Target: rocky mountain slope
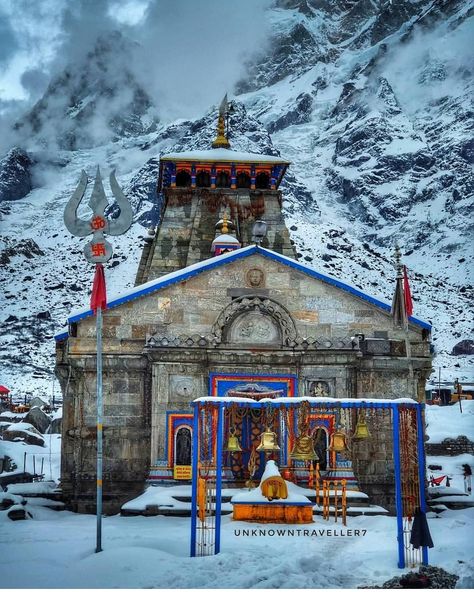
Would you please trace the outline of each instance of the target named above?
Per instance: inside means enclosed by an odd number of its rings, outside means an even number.
[[[451,0],[405,0],[374,2],[370,0],[279,0],[267,11],[273,36],[263,51],[249,62],[246,76],[236,84],[230,127],[232,148],[287,156],[293,163],[284,186],[286,218],[302,261],[389,301],[395,284],[391,256],[396,240],[401,244],[410,273],[416,315],[433,323],[433,340],[437,354],[434,364],[443,367],[442,379],[473,380],[473,355],[450,355],[455,344],[472,336],[472,268],[469,264],[472,247],[473,147],[472,138],[472,63],[468,52],[473,32],[473,3]],[[110,294],[132,286],[146,227],[158,222],[159,200],[155,193],[159,154],[168,151],[208,147],[215,131],[216,108],[194,121],[160,122],[160,111],[129,69],[109,68],[110,56],[130,51],[129,43],[119,34],[100,39],[83,64],[77,64],[52,81],[42,100],[17,123],[18,146],[0,161],[1,279],[4,290],[0,321],[1,380],[16,392],[53,391],[54,333],[61,330],[70,311],[87,303],[92,274],[82,255],[82,241],[67,234],[61,215],[84,167],[91,176],[99,163],[106,178],[109,169],[116,168],[118,180],[134,204],[135,223],[125,237],[113,239],[115,254],[106,272]]]

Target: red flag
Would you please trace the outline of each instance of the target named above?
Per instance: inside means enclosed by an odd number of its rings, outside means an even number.
[[[103,310],[107,309],[106,289],[104,269],[102,264],[96,264],[96,268],[94,278],[92,291],[90,305],[95,315],[99,307]]]
[[[407,270],[406,266],[404,266],[404,274],[403,281],[404,295],[405,307],[406,313],[409,318],[413,313],[413,305],[411,293],[408,279]]]

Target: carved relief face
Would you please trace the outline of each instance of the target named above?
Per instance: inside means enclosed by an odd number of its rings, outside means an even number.
[[[262,286],[264,282],[264,272],[257,268],[252,268],[247,272],[246,276],[247,284],[254,288]]]
[[[278,343],[280,340],[280,333],[278,328],[271,318],[256,311],[254,311],[242,315],[236,319],[231,328],[230,335],[230,341],[240,343]]]

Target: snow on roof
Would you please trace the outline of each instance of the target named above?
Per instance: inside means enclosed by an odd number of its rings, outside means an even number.
[[[219,244],[236,244],[240,245],[240,243],[237,238],[232,235],[228,234],[219,234],[213,241],[212,245]]]
[[[243,403],[248,405],[263,406],[268,404],[278,406],[282,404],[300,404],[305,401],[319,405],[324,404],[347,404],[356,405],[362,403],[370,405],[392,404],[399,405],[414,404],[418,402],[408,397],[394,399],[374,398],[344,398],[322,397],[312,397],[308,396],[296,397],[290,397],[264,398],[256,400],[245,397],[241,397],[227,396],[223,397],[209,396],[205,396],[194,399],[193,403],[211,403],[218,404],[223,402],[228,403]]]
[[[183,161],[226,162],[264,163],[271,164],[290,164],[290,162],[279,157],[253,153],[239,152],[222,148],[199,151],[192,151],[173,153],[169,153],[161,156],[161,161]]]
[[[351,294],[381,309],[390,314],[391,305],[375,298],[350,285],[332,277],[316,271],[308,266],[288,257],[256,245],[251,245],[219,256],[210,258],[187,267],[170,273],[163,276],[127,290],[116,296],[112,296],[108,303],[108,308],[113,308],[137,298],[142,297],[171,285],[184,281],[203,272],[234,261],[256,254],[272,259]],[[76,322],[94,314],[90,308],[84,308],[73,311],[69,317],[68,322]],[[431,324],[411,316],[410,322],[431,331]],[[62,332],[54,336],[58,340],[68,337]]]

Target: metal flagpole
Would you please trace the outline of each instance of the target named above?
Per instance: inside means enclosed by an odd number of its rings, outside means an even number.
[[[84,246],[84,255],[87,261],[96,264],[96,275],[94,280],[103,281],[103,293],[99,294],[99,298],[103,298],[103,302],[92,302],[97,296],[93,291],[91,303],[91,307],[96,313],[97,367],[96,385],[97,407],[97,462],[96,495],[97,530],[96,553],[102,551],[103,451],[103,402],[102,371],[102,306],[106,307],[105,280],[103,276],[102,264],[107,262],[112,257],[113,251],[112,245],[105,239],[104,232],[117,237],[130,229],[133,219],[133,210],[117,182],[114,170],[110,175],[110,186],[116,202],[120,210],[119,216],[113,219],[106,219],[105,211],[109,204],[105,194],[98,166],[93,188],[89,201],[89,206],[92,211],[92,217],[87,220],[78,217],[77,210],[85,194],[89,178],[84,170],[81,174],[81,178],[77,187],[67,204],[64,213],[64,222],[67,229],[75,236],[84,237],[93,234],[92,240]],[[99,264],[101,268],[102,278],[98,278]]]
[[[103,482],[103,427],[102,423],[103,419],[103,403],[102,372],[102,310],[99,305],[96,312],[97,361],[96,394],[97,392],[97,461],[96,504],[97,522],[96,545],[96,553],[102,552],[102,504]]]

